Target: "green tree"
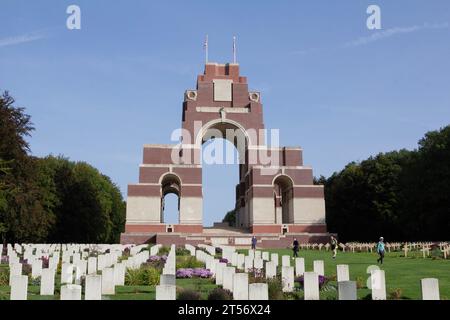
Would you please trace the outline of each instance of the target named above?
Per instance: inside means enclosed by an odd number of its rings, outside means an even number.
[[[228,211],[222,221],[222,222],[226,222],[230,225],[228,226],[235,226],[236,222],[236,213],[235,209]]]

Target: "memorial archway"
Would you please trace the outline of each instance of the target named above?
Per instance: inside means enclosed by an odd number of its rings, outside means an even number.
[[[174,225],[172,231],[184,235],[195,235],[199,239],[204,239],[203,230],[203,205],[201,152],[203,142],[209,139],[216,134],[230,141],[236,146],[239,156],[239,181],[235,188],[236,194],[236,225],[255,234],[281,234],[285,231],[292,235],[297,233],[303,237],[311,232],[311,236],[326,235],[325,208],[323,186],[314,185],[313,180],[312,168],[303,164],[303,149],[295,147],[265,146],[264,135],[260,135],[260,130],[264,130],[263,111],[260,93],[248,89],[247,78],[240,75],[238,64],[227,64],[207,63],[203,74],[197,76],[197,85],[195,89],[186,90],[183,103],[181,129],[183,133],[181,142],[177,145],[144,145],[143,160],[139,170],[139,183],[128,186],[126,229],[121,242],[137,242],[146,235],[169,232],[162,218],[163,197],[168,194],[176,194],[179,198],[179,223]],[[260,156],[261,151],[267,151],[269,162]],[[294,104],[299,92],[290,92]],[[284,79],[271,79],[276,82]],[[160,176],[166,178],[160,181]]]

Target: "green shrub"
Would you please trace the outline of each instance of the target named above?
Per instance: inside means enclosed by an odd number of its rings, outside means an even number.
[[[183,248],[179,247],[181,248],[176,248],[176,256],[188,256],[190,255],[190,251],[184,248]]]
[[[158,269],[150,267],[147,267],[143,269],[143,285],[151,286],[158,285],[160,280],[160,272]]]
[[[9,269],[7,268],[1,268],[0,271],[0,286],[8,286],[9,284]]]
[[[151,267],[142,267],[139,269],[127,269],[125,276],[125,285],[130,286],[151,286],[159,284],[160,271],[155,268]]]
[[[276,278],[268,279],[267,283],[268,285],[269,300],[283,300],[284,298],[283,291],[282,293],[282,289],[281,278],[280,280],[277,276]]]
[[[398,300],[402,299],[403,292],[402,289],[398,288],[396,288],[391,290],[390,291],[388,297],[389,300]]]
[[[207,300],[232,300],[233,297],[231,291],[221,288],[216,288],[210,292],[207,298]]]
[[[170,247],[164,246],[163,246],[159,249],[158,254],[159,255],[168,255],[170,251]]]
[[[195,257],[191,256],[182,256],[177,259],[176,267],[177,269],[194,268],[199,268],[204,267],[204,264],[196,259]]]
[[[196,291],[189,289],[182,289],[178,295],[177,300],[200,300],[200,293],[199,293]]]
[[[365,288],[366,285],[364,280],[363,277],[359,276],[356,279],[356,283],[357,289],[360,289]]]

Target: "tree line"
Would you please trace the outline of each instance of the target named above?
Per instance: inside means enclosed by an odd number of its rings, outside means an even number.
[[[84,162],[74,162],[61,156],[49,156],[41,158],[30,155],[30,148],[27,140],[34,129],[30,116],[26,114],[24,108],[16,107],[14,98],[6,92],[0,96],[0,232],[3,242],[64,243],[113,243],[118,242],[125,223],[125,203],[118,187],[106,176],[90,165]]]
[[[328,178],[322,176],[314,182],[325,185],[326,218],[329,232],[337,232],[340,241],[376,241],[381,235],[388,241],[433,241],[448,240],[450,233],[450,125],[435,131],[428,132],[419,142],[417,149],[410,151],[404,150],[382,153],[360,162],[350,162],[344,169]]]

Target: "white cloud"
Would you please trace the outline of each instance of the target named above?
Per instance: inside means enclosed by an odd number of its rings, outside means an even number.
[[[1,39],[0,40],[0,47],[3,47],[16,45],[20,44],[34,41],[42,39],[46,37],[43,33],[39,32],[35,32],[35,33],[26,34],[17,36],[9,37]]]
[[[396,27],[377,32],[369,36],[359,38],[353,41],[347,42],[343,47],[354,47],[368,44],[377,41],[384,39],[400,34],[405,34],[414,32],[426,29],[439,29],[448,28],[450,24],[446,23],[436,24],[428,24],[426,23],[422,25],[418,25],[407,27]]]

